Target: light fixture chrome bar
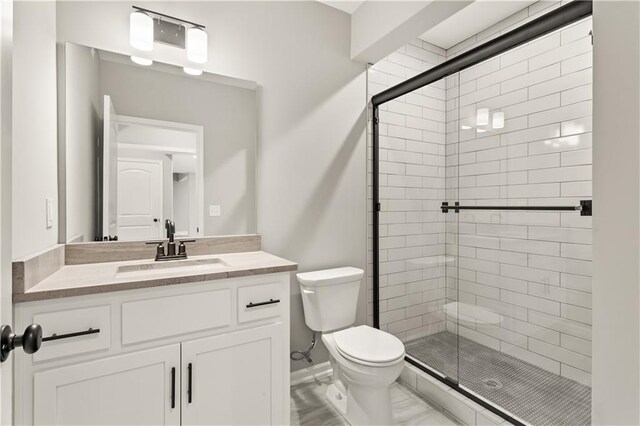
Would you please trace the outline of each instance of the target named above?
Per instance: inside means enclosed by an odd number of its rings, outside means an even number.
[[[169,19],[177,21],[182,23],[191,25],[202,29],[206,28],[204,25],[189,21],[169,15],[143,8],[133,5],[132,8],[136,9],[136,10],[150,14]]]

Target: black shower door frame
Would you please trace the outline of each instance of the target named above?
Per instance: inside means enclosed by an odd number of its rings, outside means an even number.
[[[570,24],[592,15],[592,0],[575,0],[490,41],[457,56],[375,95],[371,98],[373,133],[372,177],[373,191],[372,204],[373,210],[372,231],[373,239],[373,323],[375,328],[380,328],[379,293],[379,221],[380,211],[379,188],[379,106],[385,103],[473,66]],[[516,425],[522,425],[521,422],[460,386],[459,383],[436,373],[410,358],[405,356],[406,361],[487,409]]]

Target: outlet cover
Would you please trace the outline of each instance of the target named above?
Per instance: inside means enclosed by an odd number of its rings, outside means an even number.
[[[209,216],[212,217],[217,217],[221,216],[221,206],[219,205],[210,205],[209,208]]]

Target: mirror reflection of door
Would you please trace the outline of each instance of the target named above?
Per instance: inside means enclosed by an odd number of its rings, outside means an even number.
[[[110,97],[105,94],[103,104],[104,109],[103,128],[103,150],[102,157],[103,161],[102,170],[102,181],[103,185],[102,190],[103,195],[102,206],[102,234],[106,237],[112,237],[116,236],[118,232],[117,227],[117,174],[118,138],[117,115]]]
[[[118,238],[124,240],[149,240],[162,238],[162,225],[164,221],[162,209],[163,201],[163,183],[162,162],[158,160],[126,159],[119,158],[117,164],[118,171],[117,176],[117,216]]]
[[[105,147],[102,166],[105,182],[103,202],[104,225],[109,231],[109,238],[116,236],[121,241],[163,239],[165,218],[176,222],[176,236],[180,238],[201,236],[203,183],[202,172],[202,146],[203,130],[202,126],[116,114],[108,96],[105,96],[105,107],[111,112],[105,114],[104,125]],[[108,149],[107,145],[118,147],[115,151]]]

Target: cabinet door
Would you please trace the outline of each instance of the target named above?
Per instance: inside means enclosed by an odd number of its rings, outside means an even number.
[[[180,425],[179,381],[180,367],[180,346],[177,344],[160,348],[122,355],[40,372],[34,373],[34,424],[39,425]]]
[[[283,324],[277,324],[251,329],[189,342],[182,344],[183,391],[182,398],[182,425],[279,425],[283,423],[284,391],[284,380],[283,376],[285,360],[283,348]]]

